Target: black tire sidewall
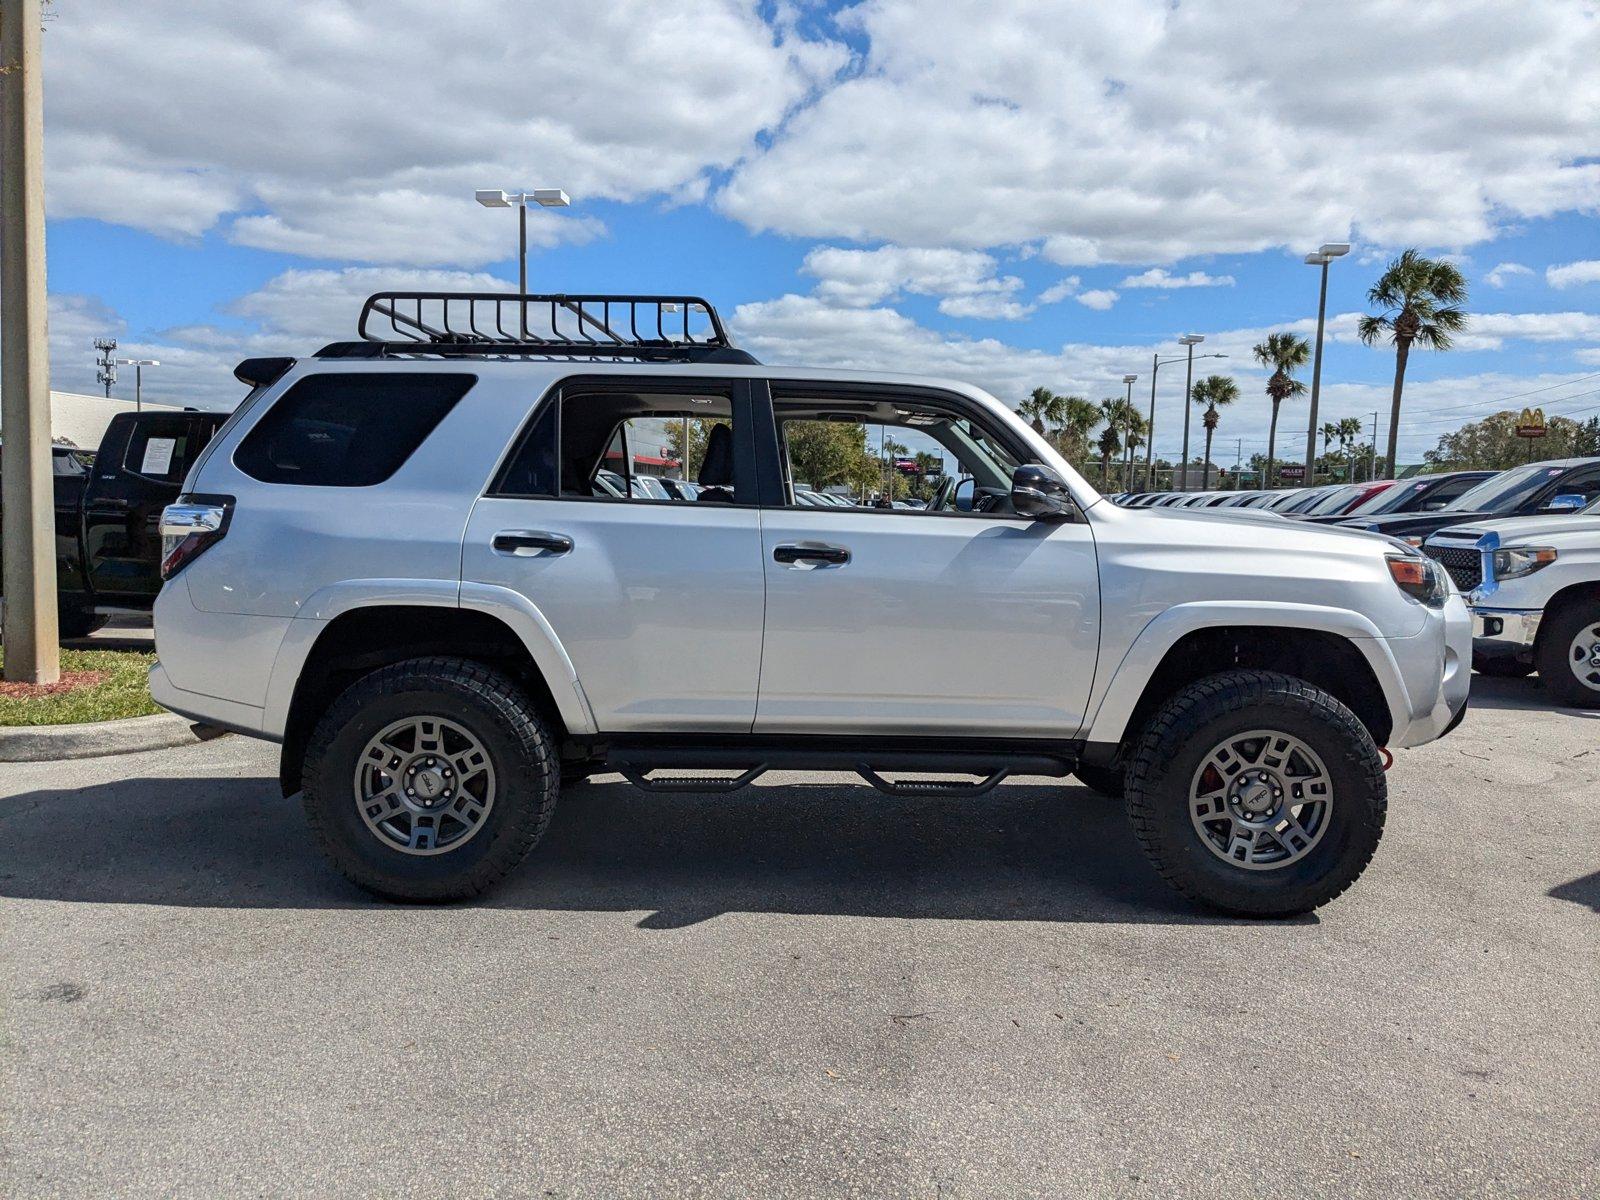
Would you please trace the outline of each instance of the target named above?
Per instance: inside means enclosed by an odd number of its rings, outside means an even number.
[[[1164,875],[1188,895],[1227,911],[1248,915],[1293,915],[1313,909],[1344,890],[1365,869],[1380,839],[1386,811],[1387,794],[1375,745],[1351,713],[1336,713],[1301,695],[1268,691],[1247,706],[1229,709],[1220,704],[1201,702],[1181,717],[1163,751],[1143,777],[1141,794],[1129,800],[1140,807],[1145,840]],[[1250,871],[1227,863],[1206,847],[1190,819],[1189,786],[1206,755],[1225,738],[1258,729],[1275,730],[1300,739],[1321,758],[1334,787],[1328,828],[1308,854],[1283,868]],[[1330,696],[1321,699],[1343,709]]]
[[[1547,691],[1565,705],[1572,707],[1600,709],[1600,692],[1583,684],[1572,671],[1568,655],[1573,639],[1581,628],[1600,620],[1600,601],[1584,600],[1561,607],[1545,624],[1542,630],[1536,657],[1539,675]]]
[[[519,862],[546,821],[559,782],[547,756],[529,755],[520,721],[509,720],[503,704],[521,697],[503,694],[490,703],[476,690],[454,686],[444,674],[436,681],[414,679],[393,690],[382,689],[378,676],[353,686],[331,707],[314,732],[304,785],[304,804],[334,865],[360,886],[387,898],[406,900],[447,900],[477,893]],[[436,716],[466,728],[483,745],[496,775],[495,801],[482,827],[457,849],[434,855],[410,855],[385,844],[365,823],[355,801],[355,774],[359,757],[372,737],[396,720]],[[548,739],[537,717],[527,710],[519,715]]]

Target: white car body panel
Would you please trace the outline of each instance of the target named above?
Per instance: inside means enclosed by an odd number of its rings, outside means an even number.
[[[1085,523],[1042,523],[1020,518],[804,509],[764,510],[761,553],[768,587],[756,728],[758,732],[892,734],[939,732],[1067,739],[1080,729],[1095,670],[1100,620],[1095,550],[1091,527]],[[845,565],[785,565],[774,561],[775,546],[808,541],[844,547],[852,557]]]

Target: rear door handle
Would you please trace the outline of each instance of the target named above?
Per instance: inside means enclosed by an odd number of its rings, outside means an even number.
[[[563,534],[546,531],[530,530],[506,530],[496,533],[492,541],[492,547],[495,552],[515,556],[529,556],[543,552],[553,556],[565,554],[571,551],[574,543],[570,537]]]
[[[818,542],[783,543],[774,548],[773,555],[775,561],[789,566],[802,562],[811,562],[830,565],[845,565],[851,560],[850,551],[844,547]]]

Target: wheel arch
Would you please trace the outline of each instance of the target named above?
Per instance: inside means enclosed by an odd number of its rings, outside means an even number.
[[[1376,628],[1360,614],[1324,609],[1239,612],[1231,605],[1207,612],[1192,611],[1203,606],[1178,606],[1149,624],[1123,658],[1090,724],[1085,755],[1090,761],[1115,759],[1127,737],[1136,732],[1165,700],[1192,681],[1217,672],[1240,668],[1273,670],[1305,679],[1335,696],[1356,714],[1378,745],[1385,745],[1407,710],[1397,668]]]
[[[401,602],[374,602],[318,607],[317,616],[294,622],[274,668],[269,710],[274,732],[281,737],[280,782],[286,796],[299,789],[299,765],[312,727],[331,702],[353,682],[377,669],[408,659],[440,655],[463,658],[500,669],[524,686],[563,744],[570,736],[594,733],[593,717],[568,657],[545,620],[526,599],[501,588],[478,589],[457,605],[453,587],[448,603],[433,595],[410,594]]]

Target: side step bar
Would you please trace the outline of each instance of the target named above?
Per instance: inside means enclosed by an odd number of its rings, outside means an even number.
[[[1012,774],[1061,777],[1072,773],[1077,757],[1071,752],[1049,753],[1002,750],[955,751],[910,749],[876,750],[866,747],[804,748],[754,745],[747,747],[650,746],[609,748],[605,756],[605,768],[618,772],[639,789],[654,793],[727,793],[744,788],[768,772],[777,770],[852,772],[883,794],[898,797],[974,797],[986,794]],[[974,775],[976,780],[929,778],[890,780],[884,774],[912,772],[939,775]],[[687,770],[697,774],[652,778],[652,771]]]

